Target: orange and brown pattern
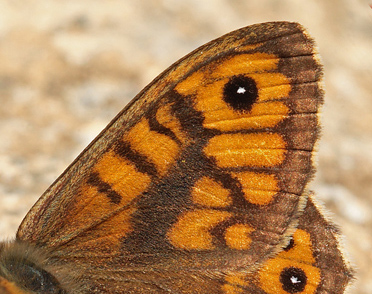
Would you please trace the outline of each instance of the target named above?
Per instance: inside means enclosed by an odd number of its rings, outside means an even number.
[[[4,245],[1,256],[5,261],[1,275],[27,292],[46,293],[226,293],[273,293],[252,278],[252,284],[261,290],[246,290],[245,285],[236,287],[233,281],[246,278],[247,273],[256,273],[255,278],[263,276],[256,269],[266,266],[279,251],[279,259],[292,234],[295,241],[302,229],[295,227],[305,221],[307,195],[305,189],[314,172],[313,162],[314,146],[319,136],[318,110],[324,100],[321,87],[322,69],[312,40],[301,26],[295,23],[278,22],[254,25],[228,34],[199,48],[170,67],[140,93],[83,152],[43,195],[22,222],[15,241]],[[5,254],[16,260],[21,270],[14,278]],[[38,289],[34,282],[21,282],[32,274],[45,280]],[[19,257],[19,253],[28,247],[31,254]],[[268,287],[273,289],[275,279],[267,278]],[[309,274],[319,282],[321,268],[317,275]],[[340,251],[336,245],[334,254],[340,256]],[[285,293],[295,293],[284,289]]]
[[[307,293],[343,293],[349,282],[353,276],[353,271],[348,263],[340,252],[340,245],[339,241],[340,235],[339,229],[323,216],[321,207],[317,204],[314,195],[310,195],[307,204],[301,217],[297,228],[286,247],[280,253],[264,262],[256,272],[246,274],[240,272],[228,274],[225,279],[227,281],[223,287],[226,293],[260,293],[264,294]]]

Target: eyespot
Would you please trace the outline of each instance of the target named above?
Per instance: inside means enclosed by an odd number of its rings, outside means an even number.
[[[301,292],[304,290],[307,283],[307,277],[305,273],[302,269],[294,267],[290,267],[288,268],[284,268],[280,275],[280,281],[282,285],[283,290],[289,293],[296,293]]]
[[[225,85],[223,91],[223,100],[228,104],[235,110],[240,111],[250,111],[253,105],[257,101],[258,95],[258,91],[256,83],[252,78],[241,75],[233,76]]]

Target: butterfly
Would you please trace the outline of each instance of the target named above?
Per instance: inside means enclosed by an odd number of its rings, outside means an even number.
[[[319,136],[319,109],[323,102],[322,69],[313,40],[300,24],[285,22],[271,22],[246,27],[223,36],[195,50],[168,68],[134,98],[78,157],[36,202],[19,227],[15,240],[0,244],[0,293],[208,293],[225,294],[248,293],[342,293],[354,274],[339,246],[339,231],[322,213],[312,193],[307,191],[307,185],[314,173],[313,161],[315,144]]]

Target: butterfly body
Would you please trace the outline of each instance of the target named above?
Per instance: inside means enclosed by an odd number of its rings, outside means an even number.
[[[329,288],[321,278],[329,273],[313,252],[318,243],[312,243],[318,230],[308,230],[309,224],[303,224],[312,210],[317,219],[322,219],[319,209],[314,208],[305,187],[313,175],[313,147],[319,135],[318,111],[323,99],[321,85],[322,71],[312,40],[299,24],[282,22],[255,25],[230,33],[197,49],[170,67],[141,92],[82,153],[42,196],[22,222],[14,242],[0,245],[0,285],[6,293],[302,293],[321,293]],[[336,293],[342,293],[350,276],[350,270],[340,255],[337,240],[331,244],[339,263],[337,267],[345,273],[339,277],[342,282]],[[282,256],[290,241],[294,239],[294,255]],[[331,240],[336,235],[320,222],[319,226]],[[304,258],[296,261],[296,252],[300,252]],[[21,269],[19,277],[14,271],[15,265]],[[284,267],[277,273],[278,265],[298,265]]]

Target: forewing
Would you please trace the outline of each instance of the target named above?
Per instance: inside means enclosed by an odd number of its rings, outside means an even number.
[[[248,270],[278,250],[295,226],[305,201],[303,191],[313,172],[313,148],[318,135],[318,109],[322,102],[321,78],[322,74],[313,42],[299,24],[282,22],[254,25],[228,34],[201,47],[170,67],[139,94],[84,151],[44,194],[28,214],[19,228],[17,239],[47,249],[54,259],[68,263],[80,264],[92,274],[96,288],[114,268],[114,276],[135,283],[140,294],[142,287],[159,287],[153,282],[160,271],[165,277],[172,273],[194,273],[197,281],[202,272],[214,277],[231,270],[243,269]]]

